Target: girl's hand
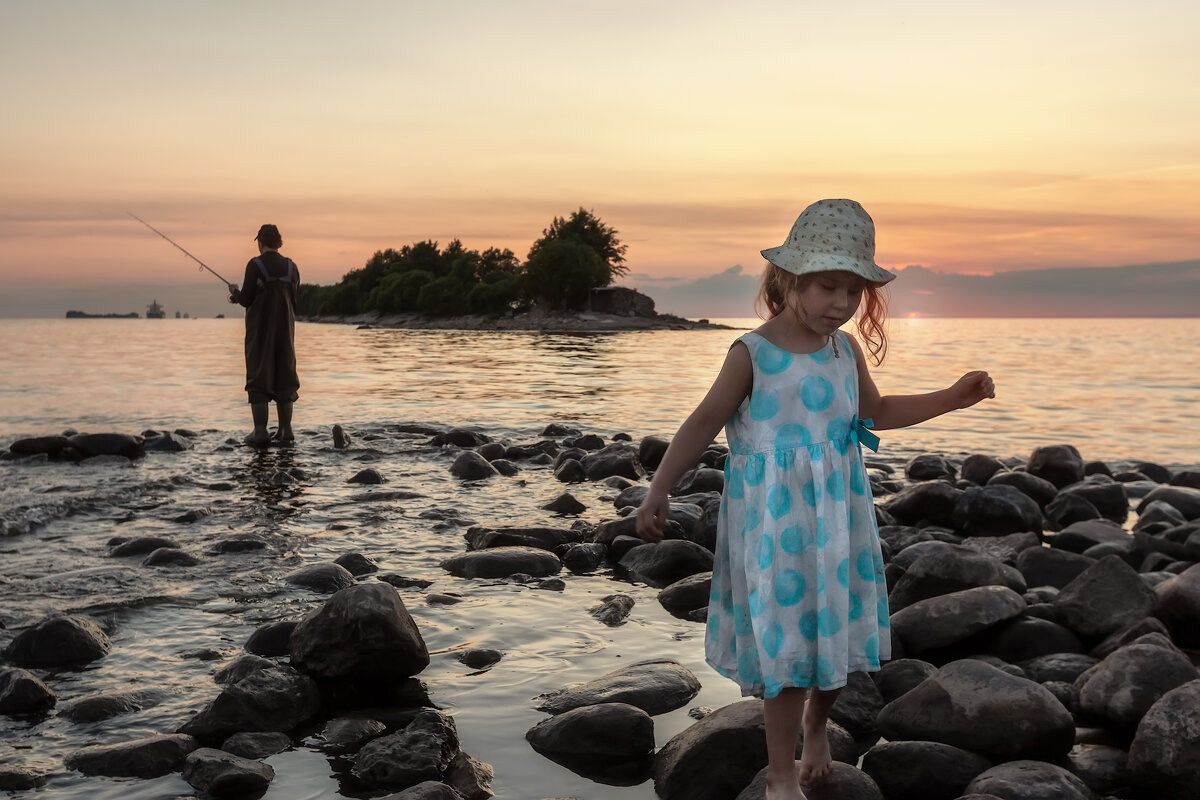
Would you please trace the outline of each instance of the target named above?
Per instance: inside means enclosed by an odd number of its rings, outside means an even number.
[[[960,409],[970,407],[985,399],[995,398],[995,388],[993,380],[986,371],[972,371],[962,376],[950,389],[955,403],[955,407]]]
[[[636,514],[636,531],[638,536],[645,541],[655,543],[663,540],[663,532],[669,513],[669,502],[666,495],[652,490],[647,495],[639,507]]]

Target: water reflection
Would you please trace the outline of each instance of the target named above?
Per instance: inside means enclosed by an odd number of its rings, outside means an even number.
[[[297,448],[272,446],[267,448],[244,448],[249,454],[241,467],[234,469],[234,479],[237,484],[251,493],[243,499],[252,500],[262,509],[268,512],[266,519],[277,524],[299,512],[297,501],[304,493],[304,482],[308,477],[306,471],[297,464]]]

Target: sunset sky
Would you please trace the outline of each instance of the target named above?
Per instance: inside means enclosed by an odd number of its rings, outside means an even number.
[[[92,311],[143,310],[152,292],[172,310],[202,287],[221,311],[222,289],[216,280],[124,214],[132,210],[227,277],[239,278],[259,223],[276,222],[307,283],[332,283],[381,249],[426,239],[511,248],[522,258],[553,217],[585,206],[617,229],[629,248],[630,281],[662,299],[673,283],[697,281],[738,266],[757,273],[760,249],[781,243],[799,210],[820,197],[853,197],[877,220],[880,265],[962,273],[1177,262],[1200,259],[1200,5],[1193,1],[825,2],[578,2],[346,0],[342,2],[0,0],[0,316],[57,316],[87,300]]]

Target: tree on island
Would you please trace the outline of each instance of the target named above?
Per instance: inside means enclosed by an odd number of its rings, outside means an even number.
[[[624,256],[628,246],[619,241],[616,231],[583,207],[566,218],[555,217],[540,239],[534,242],[523,265],[509,249],[468,250],[456,238],[444,250],[431,240],[375,252],[363,267],[346,273],[340,282],[331,286],[301,285],[296,311],[303,316],[348,316],[370,311],[383,314],[416,312],[439,316],[473,314],[496,315],[525,309],[537,301],[558,309],[583,308],[592,289],[610,285],[614,279],[627,273]]]

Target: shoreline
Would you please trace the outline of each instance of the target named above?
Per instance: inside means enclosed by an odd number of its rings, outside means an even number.
[[[668,314],[657,314],[653,317],[611,314],[591,311],[573,312],[551,312],[535,310],[529,312],[500,317],[477,315],[434,317],[418,313],[396,314],[367,313],[352,315],[324,316],[296,316],[297,321],[325,324],[355,325],[361,329],[380,328],[416,330],[520,331],[587,333],[674,330],[737,330],[730,326],[710,322],[706,319],[692,320]]]

